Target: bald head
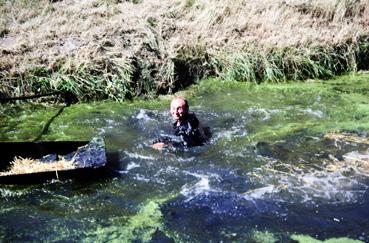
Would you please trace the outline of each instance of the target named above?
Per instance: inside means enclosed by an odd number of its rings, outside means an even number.
[[[177,121],[181,121],[187,114],[189,110],[189,108],[187,100],[182,97],[176,97],[171,101],[170,112],[173,118]]]

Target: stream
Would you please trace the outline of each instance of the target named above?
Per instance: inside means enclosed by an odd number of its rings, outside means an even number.
[[[40,140],[83,140],[98,136],[104,138],[108,155],[114,155],[114,175],[85,182],[73,180],[47,182],[35,185],[0,185],[0,240],[6,242],[25,242],[37,241],[68,242],[72,241],[169,242],[290,242],[298,236],[313,237],[320,240],[345,237],[369,243],[369,145],[368,141],[369,121],[369,74],[355,76],[346,76],[328,81],[258,86],[213,80],[205,80],[179,95],[189,97],[190,108],[204,125],[211,128],[212,136],[207,145],[186,150],[155,150],[150,147],[153,140],[162,134],[170,134],[172,121],[168,110],[170,98],[163,98],[152,101],[140,101],[131,103],[97,102],[73,105],[64,109],[63,113],[53,121],[47,133]],[[31,140],[36,137],[48,118],[57,112],[58,105],[13,104],[3,106],[0,111],[1,127],[0,141],[14,141]]]

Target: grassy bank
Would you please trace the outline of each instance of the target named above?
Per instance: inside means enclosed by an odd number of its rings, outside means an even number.
[[[166,0],[158,1],[141,0],[133,1],[105,0],[65,1],[27,0],[0,0],[0,96],[9,97],[46,93],[54,91],[69,92],[79,100],[96,100],[109,98],[117,100],[129,99],[135,96],[153,96],[164,93],[170,93],[189,85],[198,79],[212,76],[241,81],[259,82],[280,82],[286,80],[302,80],[310,78],[324,78],[350,71],[369,69],[369,3],[364,0],[297,0],[281,1],[264,0],[255,2],[245,1]]]

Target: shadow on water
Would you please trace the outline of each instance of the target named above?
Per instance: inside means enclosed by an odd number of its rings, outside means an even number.
[[[74,114],[70,107],[64,115],[64,121],[56,121],[50,127],[51,133],[44,136],[52,140],[56,136],[83,137],[87,134],[104,136],[108,150],[106,155],[111,162],[112,177],[84,184],[74,180],[62,181],[52,181],[45,184],[26,187],[5,185],[0,188],[0,201],[3,206],[0,215],[0,239],[7,241],[61,241],[74,240],[109,241],[116,240],[141,242],[180,241],[194,242],[217,241],[252,241],[256,231],[273,234],[271,242],[288,242],[292,233],[311,235],[321,240],[333,237],[346,237],[368,241],[369,225],[368,164],[363,163],[368,159],[367,134],[357,128],[347,131],[346,138],[338,138],[339,133],[328,136],[326,131],[331,127],[343,132],[349,122],[358,122],[358,110],[353,109],[353,103],[342,98],[339,94],[300,88],[296,93],[284,90],[250,90],[237,88],[202,94],[191,107],[204,125],[211,128],[212,138],[206,146],[192,148],[187,151],[175,150],[155,151],[149,145],[160,135],[171,133],[171,122],[166,107],[158,109],[145,109],[138,107],[123,110],[120,104],[96,105],[81,105],[82,109]],[[363,125],[367,118],[364,109],[359,121]],[[20,136],[20,132],[10,132],[9,136]]]

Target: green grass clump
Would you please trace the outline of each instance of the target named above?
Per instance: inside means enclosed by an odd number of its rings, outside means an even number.
[[[348,43],[335,46],[320,46],[311,48],[297,47],[289,47],[278,49],[263,50],[255,49],[247,49],[240,53],[225,54],[218,61],[218,65],[219,75],[227,80],[245,81],[254,83],[271,82],[275,83],[288,80],[301,80],[321,78],[329,78],[333,76],[348,72],[357,71],[359,66],[363,67],[362,61],[365,55],[363,55],[367,50],[365,44],[361,43],[351,44]]]
[[[110,98],[114,100],[121,101],[132,96],[131,78],[132,72],[131,66],[126,62],[124,60],[114,61],[101,60],[99,65],[82,64],[74,68],[72,65],[64,65],[59,69],[60,70],[51,76],[53,85],[57,90],[72,92],[79,100],[88,100]]]
[[[64,93],[68,92],[74,95],[77,99],[82,101],[107,99],[107,98],[118,101],[121,101],[132,98],[134,88],[132,84],[132,68],[129,63],[121,60],[103,61],[96,65],[90,65],[86,63],[77,65],[67,62],[54,70],[50,70],[43,67],[34,67],[18,79],[17,85],[13,89],[13,96],[26,96],[32,94],[44,94],[56,91]]]
[[[259,231],[254,231],[252,234],[250,241],[250,242],[259,243],[274,243],[278,241],[278,240],[274,234],[270,232],[266,231],[265,232]]]
[[[344,237],[340,238],[334,238],[328,239],[324,241],[317,240],[312,237],[304,235],[297,235],[295,234],[291,236],[291,239],[300,243],[362,243],[364,242],[359,240],[355,240],[348,238]]]

